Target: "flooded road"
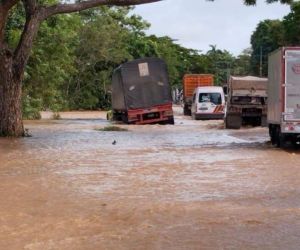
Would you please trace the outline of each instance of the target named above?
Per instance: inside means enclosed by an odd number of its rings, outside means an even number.
[[[222,121],[194,121],[181,115],[181,110],[176,108],[175,126],[152,125],[138,126],[119,125],[129,130],[124,132],[105,132],[96,130],[109,125],[103,112],[81,113],[64,113],[61,120],[50,120],[32,121],[24,123],[33,137],[18,139],[0,139],[0,249],[73,249],[299,249],[300,243],[300,150],[281,150],[272,147],[269,142],[268,131],[264,128],[247,128],[237,131],[224,130]]]

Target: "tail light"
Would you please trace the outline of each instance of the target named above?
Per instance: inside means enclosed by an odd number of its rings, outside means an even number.
[[[284,126],[284,130],[287,131],[294,131],[295,129],[294,125],[292,124],[287,124]]]

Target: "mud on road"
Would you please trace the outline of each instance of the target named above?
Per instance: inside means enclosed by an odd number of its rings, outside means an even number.
[[[300,162],[299,151],[275,149],[269,144],[268,131],[263,128],[244,128],[238,131],[224,130],[222,121],[194,121],[181,115],[181,110],[176,110],[175,126],[152,125],[138,126],[119,125],[129,130],[124,132],[106,132],[95,130],[110,125],[105,119],[105,113],[64,113],[61,120],[56,121],[48,120],[26,122],[26,126],[32,134],[32,138],[12,139],[0,139],[0,249],[147,249],[300,249]]]

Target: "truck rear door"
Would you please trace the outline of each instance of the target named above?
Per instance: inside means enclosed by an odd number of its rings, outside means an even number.
[[[300,120],[300,50],[287,49],[285,52],[285,120],[290,121],[296,121]]]

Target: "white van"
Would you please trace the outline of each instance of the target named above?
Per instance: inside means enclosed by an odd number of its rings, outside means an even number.
[[[194,91],[193,95],[191,111],[192,115],[192,118],[196,120],[201,119],[222,119],[224,118],[225,108],[225,97],[224,92],[222,87],[212,86],[208,86],[210,87],[197,87]]]

